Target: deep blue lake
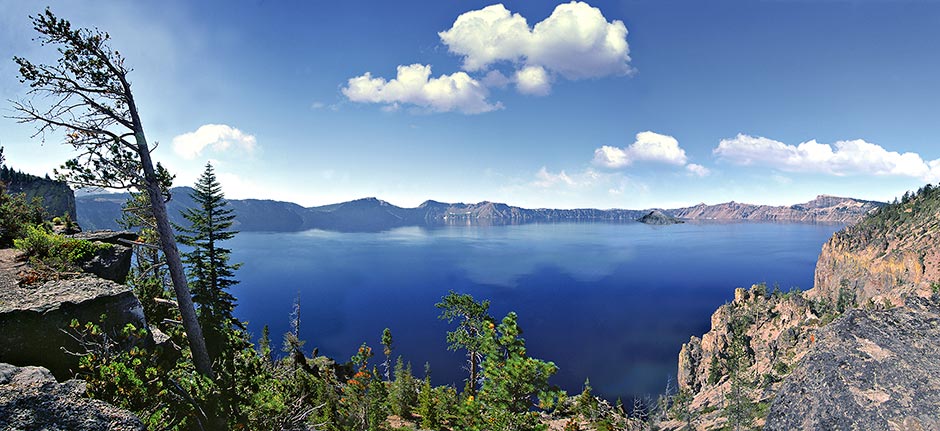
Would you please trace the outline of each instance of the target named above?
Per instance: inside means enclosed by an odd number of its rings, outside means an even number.
[[[584,380],[589,377],[596,392],[611,399],[661,394],[668,378],[675,378],[679,347],[693,335],[700,335],[709,329],[711,312],[733,297],[733,289],[764,281],[784,288],[811,288],[815,263],[822,245],[841,224],[697,223],[653,227],[638,223],[608,224],[581,223],[486,226],[408,227],[380,233],[339,233],[314,230],[298,233],[241,233],[229,242],[234,261],[244,263],[237,275],[242,282],[232,290],[239,300],[236,314],[257,337],[266,323],[277,346],[287,328],[292,304],[298,292],[301,300],[301,338],[307,340],[306,352],[317,346],[321,354],[346,362],[364,340],[378,352],[374,362],[381,362],[380,336],[386,326],[393,331],[395,354],[413,363],[416,374],[423,377],[423,363],[430,362],[434,384],[452,384],[462,389],[464,354],[446,350],[445,332],[452,328],[439,318],[434,304],[451,289],[491,301],[491,314],[499,320],[509,311],[517,311],[530,356],[556,362],[560,370],[552,381],[570,393],[578,393]]]

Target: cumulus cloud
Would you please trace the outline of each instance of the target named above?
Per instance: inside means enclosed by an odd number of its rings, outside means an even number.
[[[617,169],[627,167],[638,161],[655,162],[684,167],[690,174],[702,177],[709,175],[711,171],[701,165],[688,163],[688,158],[685,152],[674,137],[649,131],[637,133],[635,142],[624,148],[609,146],[603,146],[595,150],[593,164],[608,168]]]
[[[435,78],[431,77],[431,65],[413,64],[406,66],[398,66],[396,78],[389,80],[379,77],[374,77],[368,72],[360,76],[349,79],[346,86],[340,90],[351,101],[365,103],[380,103],[394,109],[400,104],[409,104],[428,109],[435,112],[450,112],[454,111],[470,114],[476,114],[492,111],[503,107],[500,103],[490,103],[487,99],[489,92],[485,86],[464,72],[459,72],[449,75],[445,74]]]
[[[629,47],[626,38],[628,32],[622,21],[616,20],[608,22],[599,9],[582,2],[574,1],[557,6],[548,18],[530,27],[526,19],[517,13],[512,13],[501,4],[494,5],[461,14],[449,29],[438,33],[441,39],[451,52],[463,57],[463,68],[468,71],[484,70],[492,64],[503,61],[531,66],[540,66],[569,79],[580,79],[630,73],[632,69],[630,65]]]
[[[812,140],[793,145],[762,137],[739,134],[733,138],[722,140],[712,152],[720,158],[739,165],[765,166],[785,171],[822,173],[839,176],[858,174],[905,176],[931,181],[940,179],[940,159],[926,162],[919,154],[911,152],[901,153],[887,150],[879,145],[860,140],[838,141],[832,144],[822,144]]]
[[[176,136],[172,140],[172,145],[174,152],[183,158],[189,160],[193,159],[201,155],[204,149],[208,147],[213,151],[220,152],[232,149],[237,149],[248,152],[253,152],[257,146],[256,137],[246,133],[236,128],[222,124],[208,124],[200,126],[196,131]]]
[[[550,79],[545,69],[539,66],[528,66],[516,72],[515,77],[516,86],[519,92],[524,94],[540,96],[548,95],[551,89]]]
[[[400,104],[409,104],[440,112],[455,111],[470,114],[484,113],[502,108],[502,104],[487,102],[488,88],[504,88],[512,82],[520,93],[541,96],[550,94],[552,82],[561,77],[572,80],[630,74],[632,70],[626,27],[620,20],[608,21],[599,9],[582,2],[574,1],[557,6],[549,17],[531,26],[519,13],[512,13],[500,3],[459,15],[450,28],[437,34],[450,52],[463,57],[463,71],[431,79],[429,65],[398,66],[398,77],[388,80],[368,73],[349,79],[342,93],[353,102],[385,104],[384,110],[396,110]],[[498,63],[508,65],[506,74],[490,67]],[[475,78],[466,73],[474,73]]]

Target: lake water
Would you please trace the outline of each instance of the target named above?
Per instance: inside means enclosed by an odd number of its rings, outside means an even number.
[[[652,226],[636,223],[615,223],[488,226],[408,227],[380,233],[336,233],[315,230],[297,233],[241,233],[229,242],[235,262],[245,263],[237,274],[242,283],[232,290],[240,302],[235,313],[257,337],[265,324],[270,325],[273,341],[280,346],[280,337],[287,329],[292,303],[298,292],[301,300],[301,338],[307,340],[306,351],[318,346],[320,354],[345,362],[364,340],[376,349],[375,363],[381,362],[380,336],[386,326],[393,331],[395,354],[413,363],[416,374],[422,376],[424,362],[430,362],[434,384],[453,384],[462,389],[464,356],[446,349],[445,332],[452,328],[437,318],[436,302],[451,289],[491,301],[491,314],[499,320],[509,311],[516,311],[530,355],[557,363],[559,371],[552,381],[570,393],[578,393],[584,380],[589,377],[596,392],[611,399],[660,394],[669,379],[675,377],[680,344],[709,330],[711,312],[733,297],[733,289],[758,282],[779,283],[782,289],[812,287],[814,265],[822,245],[841,225],[830,224],[710,223]]]

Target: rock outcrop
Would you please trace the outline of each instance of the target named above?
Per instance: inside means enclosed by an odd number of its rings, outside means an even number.
[[[719,412],[726,404],[728,374],[715,358],[728,357],[731,334],[736,321],[743,326],[749,360],[746,374],[758,377],[759,384],[746,390],[744,395],[753,402],[772,402],[765,429],[856,430],[940,430],[940,352],[940,308],[934,300],[940,288],[940,190],[928,186],[896,203],[874,210],[861,221],[835,234],[824,246],[816,268],[814,288],[806,292],[767,296],[738,289],[733,302],[720,307],[712,317],[712,329],[700,338],[693,337],[679,352],[679,386],[692,395],[692,409],[700,413],[695,429],[706,429],[724,424]],[[831,208],[832,198],[820,198],[815,206]],[[671,423],[665,429],[680,429],[683,424]]]
[[[737,288],[733,301],[718,308],[711,318],[711,329],[700,338],[694,336],[680,349],[677,382],[680,389],[693,395],[690,410],[709,412],[700,415],[696,420],[697,429],[709,429],[723,423],[720,410],[724,406],[731,384],[726,366],[731,343],[736,331],[744,342],[747,356],[743,361],[748,366],[740,373],[747,376],[751,390],[748,396],[753,402],[767,402],[788,372],[807,352],[817,329],[824,320],[813,308],[813,304],[799,292],[785,293],[768,291],[765,285],[754,285],[749,289]],[[681,423],[666,423],[665,429],[677,429],[682,427]]]
[[[16,171],[3,165],[0,169],[0,179],[6,186],[8,193],[13,194],[24,193],[27,199],[40,198],[43,206],[50,218],[62,216],[67,214],[72,220],[76,220],[76,202],[73,191],[65,182],[52,180],[48,177],[44,178]]]
[[[126,281],[130,269],[133,250],[123,241],[134,241],[139,235],[128,231],[95,231],[93,232],[83,232],[71,235],[71,237],[111,245],[111,247],[101,250],[94,256],[81,264],[82,270],[107,280],[122,284]]]
[[[0,362],[0,429],[5,430],[83,431],[141,431],[145,429],[141,421],[130,413],[107,404],[101,401],[84,398],[85,384],[78,380],[70,380],[60,384],[47,369],[39,367],[18,367]]]
[[[856,309],[819,331],[816,343],[800,364],[785,381],[773,401],[764,430],[802,430],[940,430],[940,304],[928,299],[909,297],[904,306],[882,311]]]
[[[922,195],[911,196],[908,201],[886,207],[868,219],[835,234],[824,246],[816,267],[814,289],[808,293],[820,297],[837,298],[840,290],[853,292],[859,305],[871,299],[878,303],[887,300],[898,305],[903,304],[903,298],[909,295],[928,297],[932,292],[932,285],[940,281],[940,193],[934,190]]]
[[[109,334],[115,334],[129,322],[140,328],[146,325],[141,304],[128,287],[90,275],[83,275],[75,278],[49,281],[34,287],[20,287],[16,275],[23,265],[14,261],[15,250],[0,250],[0,333],[4,337],[0,347],[0,361],[17,365],[38,365],[46,367],[56,376],[63,379],[70,377],[77,366],[77,358],[66,353],[63,349],[75,352],[82,352],[80,345],[64,331],[73,319],[83,322],[98,322],[102,314],[108,318],[101,327]]]

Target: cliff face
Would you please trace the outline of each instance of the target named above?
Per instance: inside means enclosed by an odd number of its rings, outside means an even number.
[[[912,196],[895,205],[886,206],[859,223],[835,234],[823,247],[816,269],[814,289],[809,292],[810,296],[837,298],[840,290],[853,292],[859,305],[871,299],[878,302],[886,300],[898,305],[903,304],[903,298],[909,295],[926,296],[930,295],[933,283],[940,282],[940,190],[930,188]]]
[[[702,204],[692,207],[676,209],[668,211],[674,216],[682,219],[704,220],[741,220],[764,221],[815,222],[838,222],[853,223],[881,205],[880,203],[849,198],[821,195],[807,203],[788,206],[775,206],[746,204],[733,202],[715,205],[708,205]]]
[[[0,169],[0,180],[6,185],[8,193],[13,194],[23,193],[30,200],[36,197],[41,198],[43,206],[51,218],[67,214],[76,221],[76,202],[73,192],[66,183],[19,172],[13,171],[5,166]]]
[[[694,395],[690,407],[692,411],[702,412],[696,419],[697,429],[711,429],[724,423],[721,413],[732,383],[729,373],[729,354],[735,335],[744,345],[744,358],[738,358],[744,366],[737,373],[746,383],[748,397],[753,403],[768,402],[790,370],[806,353],[813,342],[815,332],[827,317],[815,309],[814,304],[798,292],[768,292],[765,285],[754,285],[750,289],[736,288],[734,301],[718,308],[711,318],[711,329],[700,338],[694,336],[680,349],[677,381],[680,389]],[[681,429],[683,424],[678,422],[664,425],[666,429]]]
[[[652,209],[640,210],[618,209],[528,209],[487,201],[471,204],[427,201],[415,208],[403,208],[375,198],[367,198],[342,203],[306,208],[293,203],[268,200],[228,200],[236,215],[236,228],[241,231],[272,231],[287,232],[314,229],[341,231],[379,231],[405,226],[433,226],[453,224],[516,224],[538,222],[632,222],[649,213]],[[821,196],[811,202],[787,207],[780,207],[732,203],[665,210],[657,210],[669,216],[690,220],[727,221],[853,222],[882,204],[848,198]],[[86,229],[119,229],[115,221],[120,215],[121,204],[127,200],[128,194],[84,195],[78,199],[78,221]],[[192,207],[191,189],[186,187],[173,188],[173,198],[168,204],[168,212],[173,222],[186,225],[179,215],[180,210]]]
[[[927,187],[895,204],[875,209],[858,223],[837,233],[824,245],[816,268],[814,288],[804,293],[763,295],[763,288],[737,289],[734,301],[719,308],[712,317],[712,330],[682,346],[679,356],[678,386],[692,395],[692,409],[700,413],[695,429],[707,429],[724,424],[720,409],[725,408],[730,387],[728,369],[721,366],[732,352],[730,344],[737,327],[747,351],[744,375],[750,380],[744,394],[751,402],[772,402],[766,429],[940,429],[935,413],[940,410],[940,398],[936,397],[940,382],[933,346],[939,345],[940,309],[934,301],[921,298],[936,296],[940,279],[940,190]],[[830,204],[845,205],[840,199],[820,197],[811,207],[832,208]],[[681,429],[677,422],[667,429]]]

